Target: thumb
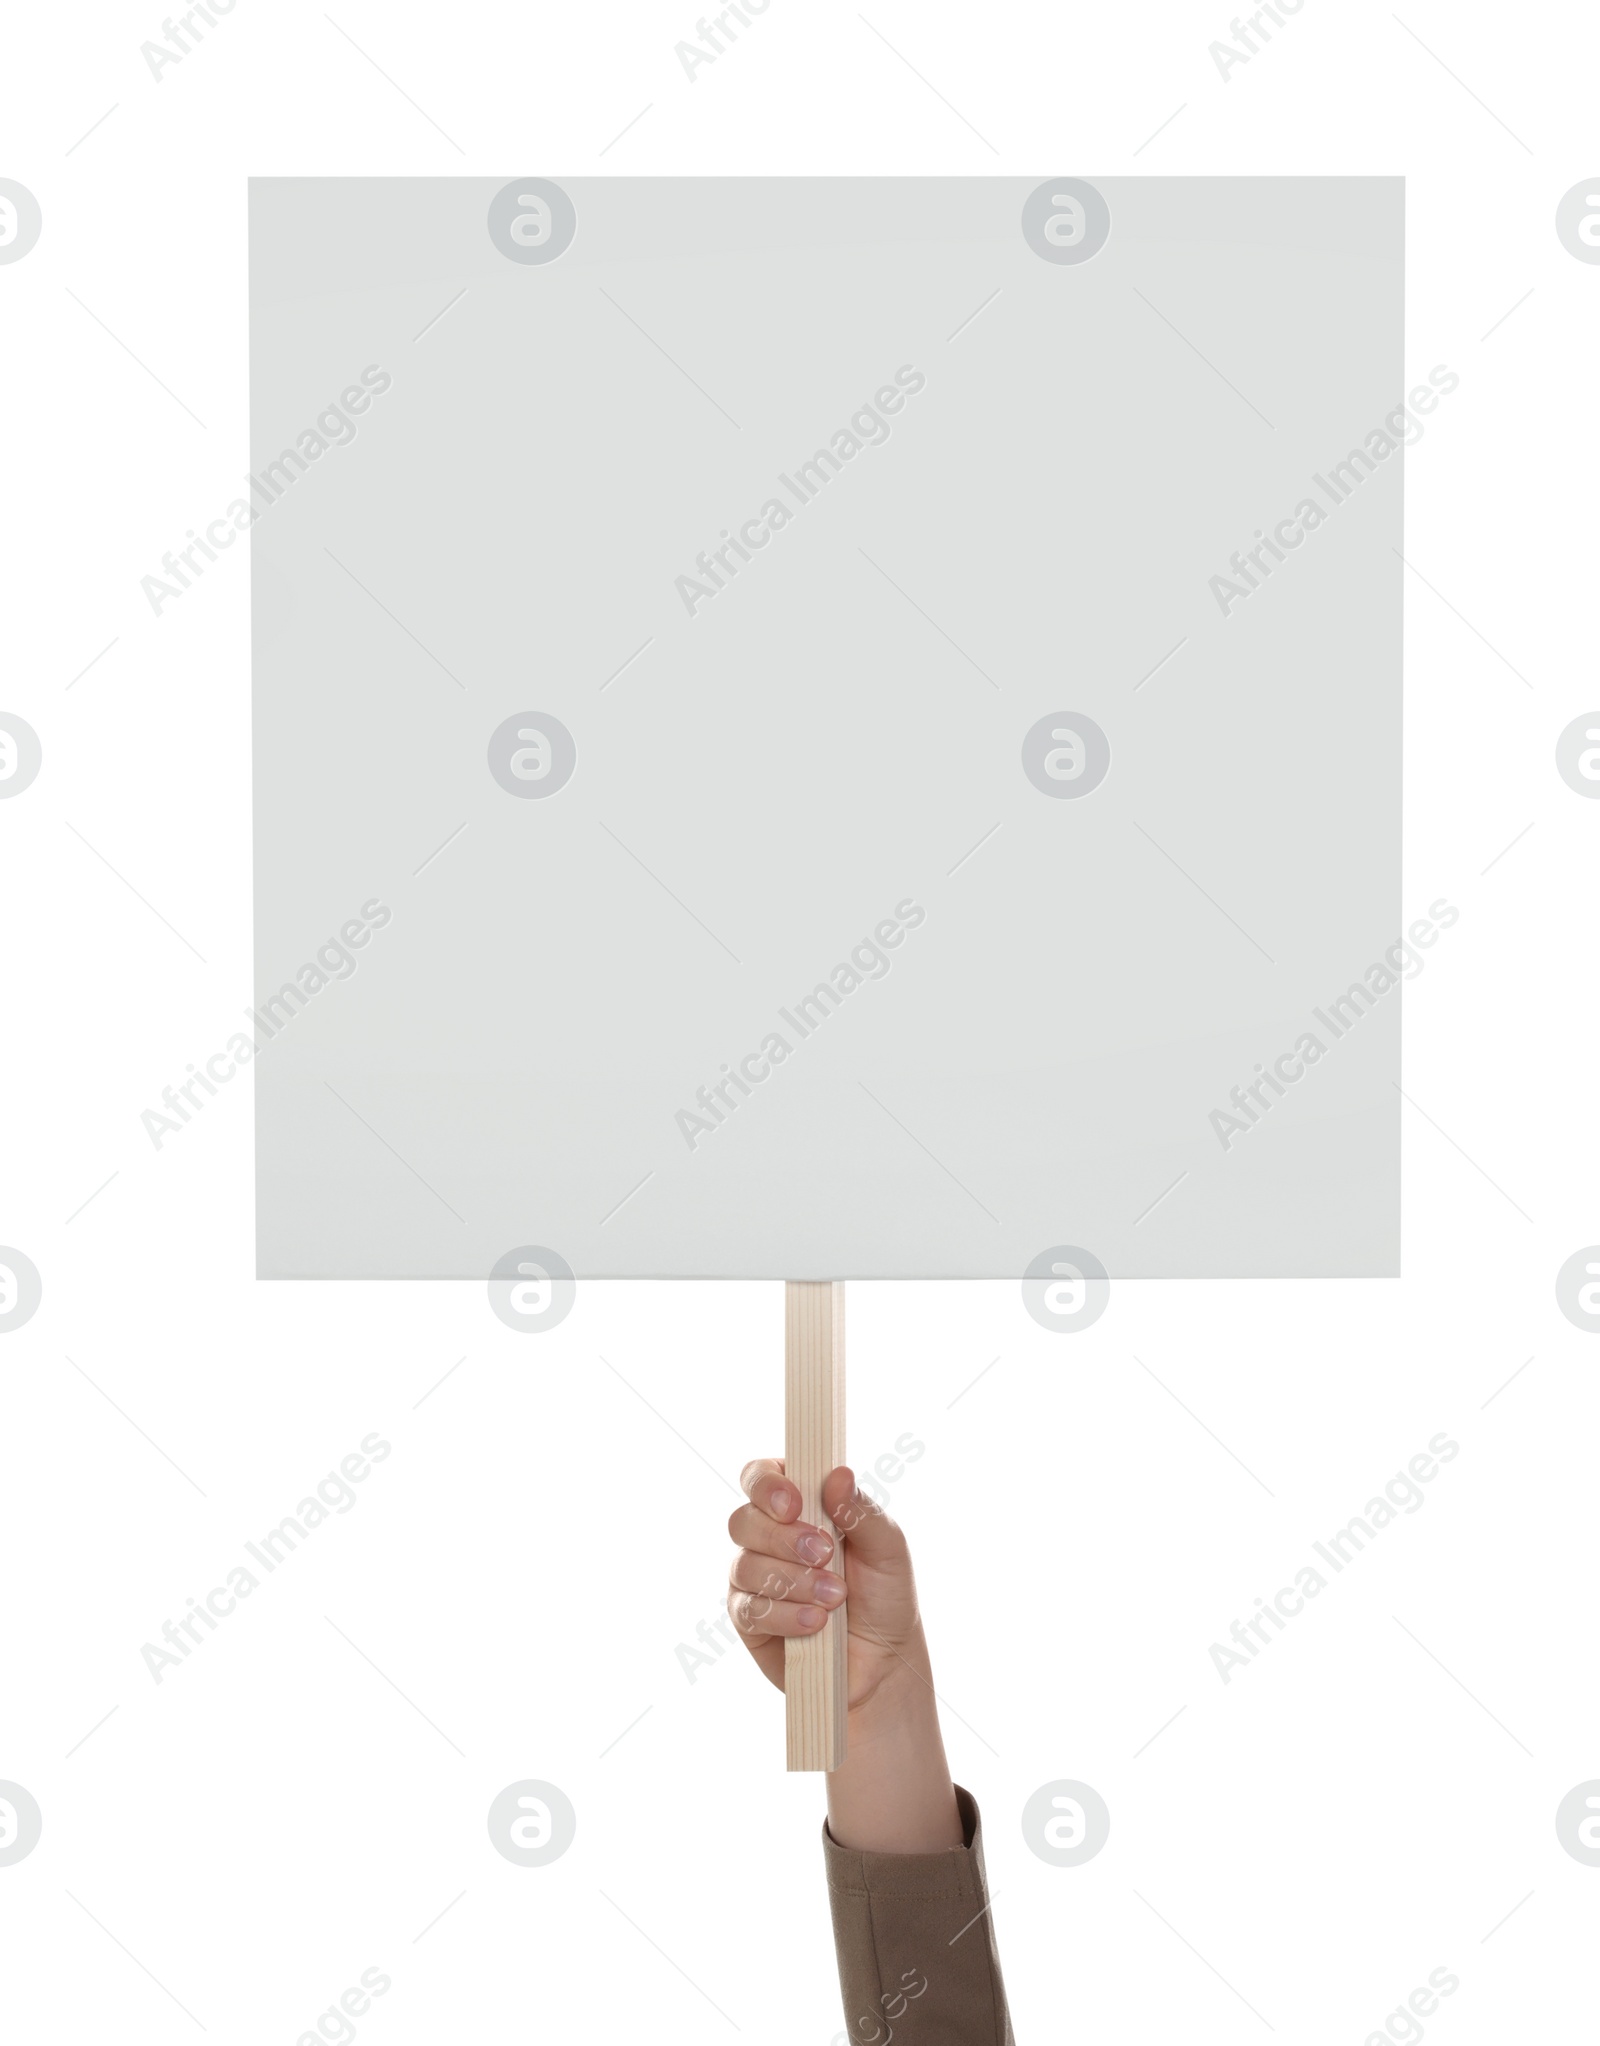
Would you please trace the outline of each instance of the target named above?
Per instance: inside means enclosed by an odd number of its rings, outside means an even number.
[[[830,1473],[822,1488],[822,1506],[840,1533],[848,1537],[852,1551],[863,1562],[892,1567],[910,1561],[904,1532],[876,1500],[859,1488],[849,1466],[840,1466]]]

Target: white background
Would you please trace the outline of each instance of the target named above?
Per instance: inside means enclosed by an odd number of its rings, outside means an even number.
[[[983,1806],[999,1940],[1020,2039],[1364,2041],[1435,1967],[1461,1978],[1425,2029],[1442,2041],[1574,2038],[1590,2007],[1599,1877],[1557,1844],[1557,1800],[1600,1771],[1594,1632],[1596,1344],[1556,1310],[1555,1269],[1600,1234],[1594,1187],[1595,805],[1557,779],[1556,734],[1595,705],[1594,371],[1600,277],[1556,241],[1556,201],[1600,165],[1592,97],[1600,24],[1587,10],[1309,4],[1224,85],[1206,48],[1229,24],[1203,8],[847,8],[780,0],[691,86],[672,52],[694,21],[665,7],[437,10],[346,0],[334,12],[245,0],[156,85],[138,51],[158,19],[108,4],[21,11],[8,27],[0,166],[44,206],[39,247],[0,275],[6,443],[4,707],[41,734],[41,779],[0,813],[7,992],[1,1234],[44,1273],[42,1310],[0,1346],[1,1773],[39,1799],[43,1841],[0,1875],[0,2010],[15,2039],[295,2041],[368,1966],[394,1983],[358,2024],[363,2040],[752,2037],[823,2046],[840,2028],[818,1838],[821,1784],[782,1772],[781,1700],[732,1652],[689,1684],[674,1649],[720,1610],[733,1476],[780,1437],[781,1295],[777,1286],[589,1286],[557,1332],[519,1339],[472,1286],[257,1285],[252,1278],[251,1107],[241,1082],[157,1154],[138,1116],[230,1034],[249,993],[248,567],[241,550],[156,620],[138,579],[237,493],[246,463],[245,179],[248,173],[1406,173],[1409,185],[1408,382],[1447,361],[1462,385],[1408,461],[1406,914],[1448,894],[1462,914],[1406,998],[1405,1279],[1347,1284],[1122,1284],[1092,1331],[1054,1338],[1026,1317],[1016,1286],[852,1289],[851,1444],[868,1462],[909,1429],[927,1450],[893,1490],[917,1556],[953,1765]],[[1225,1688],[1206,1652],[1441,1429],[1461,1453],[1328,1592]],[[359,1495],[157,1688],[138,1654],[374,1428],[394,1446]],[[487,1841],[489,1799],[522,1776],[559,1783],[578,1810],[576,1845],[546,1869],[513,1868]],[[1017,1817],[1038,1785],[1065,1776],[1094,1784],[1113,1814],[1105,1852],[1063,1871],[1027,1851]]]

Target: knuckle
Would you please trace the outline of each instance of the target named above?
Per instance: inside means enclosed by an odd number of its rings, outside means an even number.
[[[769,1601],[786,1599],[792,1596],[801,1575],[774,1565],[767,1559],[759,1559],[765,1566],[761,1571],[758,1589],[760,1595]]]
[[[772,1600],[761,1595],[740,1590],[736,1587],[731,1589],[728,1604],[730,1615],[737,1629],[746,1634],[759,1631],[772,1609]]]
[[[796,1573],[775,1566],[772,1559],[744,1550],[736,1559],[730,1581],[730,1594],[749,1603],[756,1619],[766,1619],[775,1604],[791,1597],[798,1580]]]

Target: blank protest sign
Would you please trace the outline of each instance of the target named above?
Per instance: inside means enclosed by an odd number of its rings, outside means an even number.
[[[1020,1277],[1050,1245],[1085,1245],[1114,1277],[1372,1274],[1398,1270],[1398,987],[1382,956],[1404,933],[1399,892],[1401,452],[1403,215],[1397,179],[254,180],[251,194],[252,564],[254,601],[258,1233],[263,1276],[484,1278],[513,1245],[551,1245],[579,1276]]]

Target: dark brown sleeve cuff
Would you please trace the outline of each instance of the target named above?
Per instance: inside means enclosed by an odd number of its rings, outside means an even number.
[[[981,1819],[974,1799],[958,1785],[956,1795],[964,1833],[964,1846],[927,1854],[870,1853],[842,1847],[823,1826],[823,1839],[848,2039],[856,2046],[883,2046],[891,2035],[905,2046],[1013,2046],[982,1860]]]

